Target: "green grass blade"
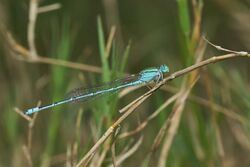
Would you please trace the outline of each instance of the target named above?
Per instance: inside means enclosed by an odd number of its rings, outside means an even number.
[[[97,26],[98,34],[99,50],[100,56],[102,64],[102,70],[103,74],[102,77],[104,82],[106,82],[110,81],[110,71],[108,61],[108,56],[106,52],[106,47],[104,33],[102,23],[101,17],[99,15],[97,18]]]
[[[189,14],[188,1],[186,0],[177,0],[178,10],[179,14],[178,15],[181,34],[180,37],[181,48],[183,59],[185,63],[185,65],[191,64],[191,63],[193,59],[192,53],[190,45],[190,31],[191,33],[190,26],[190,21]]]
[[[186,38],[189,38],[190,34],[190,20],[189,15],[188,4],[187,0],[177,0],[178,8],[179,16],[179,20],[181,27],[181,29],[184,34]]]
[[[55,26],[56,24],[53,25],[54,30],[53,28],[52,46],[51,55],[55,55],[57,59],[67,60],[69,59],[71,50],[72,42],[69,29],[70,29],[69,20],[64,20],[63,25],[61,31],[59,27]],[[44,156],[43,154],[42,166],[46,166],[49,162],[49,158],[50,156],[53,152],[57,142],[58,132],[59,127],[61,118],[63,113],[58,111],[61,109],[61,110],[66,107],[64,106],[60,106],[52,109],[56,112],[51,113],[51,116],[49,122],[49,126],[47,139],[47,143],[45,149]],[[53,97],[54,100],[61,99],[65,94],[66,86],[68,81],[66,75],[66,69],[62,67],[54,66],[53,66],[51,70],[52,70],[52,79],[53,83],[52,87]],[[59,29],[59,34],[58,32]]]

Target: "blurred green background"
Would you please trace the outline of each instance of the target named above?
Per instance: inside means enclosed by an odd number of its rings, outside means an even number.
[[[113,80],[129,73],[136,73],[145,68],[167,64],[172,72],[179,70],[195,63],[196,54],[202,40],[201,35],[205,36],[214,43],[229,49],[250,52],[250,0],[244,0],[150,0],[128,0],[124,1],[106,0],[99,1],[75,0],[69,1],[41,0],[38,6],[44,6],[55,3],[61,3],[60,9],[44,13],[38,14],[35,31],[35,42],[38,54],[42,56],[100,67],[103,73],[96,73],[90,70],[82,70],[49,64],[28,62],[21,56],[12,51],[6,38],[6,30],[11,33],[14,39],[24,47],[28,49],[27,33],[29,9],[29,1],[7,0],[0,0],[0,7],[1,32],[0,41],[0,93],[0,166],[74,166],[113,122],[119,117],[118,110],[148,90],[144,88],[131,92],[123,98],[114,95],[97,99],[89,103],[82,103],[62,106],[42,112],[37,117],[32,132],[32,143],[28,150],[31,160],[27,160],[24,146],[28,144],[29,128],[28,122],[13,109],[18,108],[23,111],[36,105],[40,99],[43,105],[64,98],[68,91],[75,87],[92,85]],[[203,105],[197,101],[188,99],[184,109],[180,125],[171,147],[168,158],[167,166],[250,166],[250,128],[249,124],[250,112],[250,60],[245,58],[238,58],[210,65],[200,70],[200,78],[191,93],[195,97],[206,99],[211,105]],[[174,105],[170,105],[142,131],[135,135],[116,141],[116,155],[121,154],[123,149],[134,144],[143,136],[143,142],[135,152],[123,162],[123,166],[146,166],[150,149],[157,134],[172,110]],[[159,90],[138,108],[121,126],[121,133],[135,129],[138,124],[158,108],[168,98],[177,92]],[[218,104],[242,116],[247,121],[243,123],[215,111],[214,105]],[[206,49],[203,43],[204,59],[224,54],[208,45]],[[115,35],[109,55],[104,51],[112,26],[115,26]],[[155,152],[147,166],[154,166],[158,164],[161,146]],[[183,77],[170,82],[170,86],[178,91],[184,81]],[[101,166],[108,166],[111,162],[111,153],[109,150]],[[97,162],[105,145],[97,151]],[[76,154],[72,153],[77,144]],[[77,119],[80,123],[76,126]]]

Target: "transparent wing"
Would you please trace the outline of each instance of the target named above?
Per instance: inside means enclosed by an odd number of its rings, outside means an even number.
[[[130,86],[128,85],[131,83],[138,81],[140,75],[138,74],[134,75],[131,75],[126,77],[122,79],[120,79],[107,83],[104,84],[100,86],[96,86],[88,88],[82,87],[74,89],[67,94],[66,97],[67,98],[73,98],[71,97],[78,99],[74,101],[86,101],[100,96],[107,93],[111,94],[119,92],[122,88],[128,87],[126,85]],[[121,85],[125,85],[120,89],[117,88],[121,86]],[[104,90],[109,90],[108,92]],[[95,95],[90,95],[92,93]],[[80,98],[75,98],[78,97]],[[99,93],[96,93],[97,92]]]

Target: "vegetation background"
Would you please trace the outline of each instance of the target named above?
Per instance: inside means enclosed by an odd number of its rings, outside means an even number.
[[[147,91],[148,87],[130,91],[126,96],[122,94],[103,97],[88,103],[82,103],[62,106],[41,112],[37,115],[29,117],[20,114],[27,109],[35,106],[39,103],[45,104],[64,98],[66,93],[74,87],[94,85],[99,83],[111,81],[130,73],[136,73],[145,68],[165,64],[169,66],[171,72],[177,71],[194,64],[199,56],[204,59],[219,55],[226,54],[206,44],[201,36],[205,36],[214,43],[229,49],[250,52],[250,45],[250,0],[244,0],[136,0],[128,0],[124,1],[106,0],[98,1],[86,0],[82,1],[78,0],[42,0],[38,3],[34,0],[0,0],[0,25],[1,31],[0,42],[0,93],[0,166],[75,166],[95,143],[120,115],[118,110]],[[195,82],[194,74],[176,79],[164,86],[145,102],[121,124],[119,132],[101,145],[90,163],[94,166],[108,166],[113,164],[127,166],[250,166],[250,74],[250,61],[246,58],[236,58],[207,66],[199,71],[199,80]],[[189,85],[191,81],[195,83],[191,92],[180,104],[177,99],[170,104],[159,109],[166,100],[180,94],[181,90],[192,89],[182,85]],[[30,10],[31,4],[37,4],[45,9],[49,9],[47,5],[55,4],[55,10],[40,13]],[[179,122],[172,118],[170,113],[175,114],[177,106],[183,106]],[[152,113],[161,110],[161,113],[154,118],[147,121]],[[137,128],[141,129],[131,134],[127,133]],[[171,132],[171,127],[176,123],[177,127]],[[75,62],[80,64],[72,64],[64,62]],[[146,120],[146,127],[141,123]]]

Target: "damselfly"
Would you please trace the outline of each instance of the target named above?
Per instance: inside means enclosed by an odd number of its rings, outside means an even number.
[[[120,90],[127,87],[141,85],[146,85],[153,81],[157,83],[163,79],[163,74],[169,72],[169,67],[164,64],[157,68],[155,67],[146,69],[137,74],[131,75],[125,78],[113,81],[102,86],[84,89],[78,89],[74,90],[74,95],[69,97],[65,99],[48,105],[37,107],[32,108],[27,110],[24,114],[31,114],[37,112],[63,104],[79,100],[82,101],[86,101],[98,96],[108,93],[118,92]]]

